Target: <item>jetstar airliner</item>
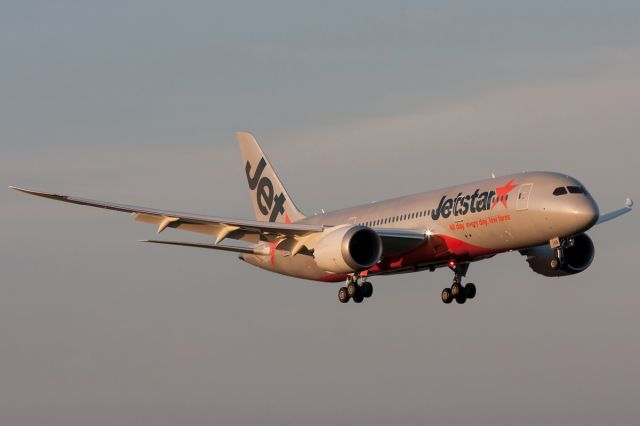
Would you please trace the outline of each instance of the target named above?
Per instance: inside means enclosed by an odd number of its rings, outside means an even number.
[[[571,275],[587,270],[594,258],[594,245],[585,232],[595,225],[611,220],[632,210],[633,201],[627,198],[625,207],[600,215],[598,206],[585,187],[577,180],[562,173],[542,172],[522,173],[480,181],[306,217],[295,205],[253,136],[240,131],[237,136],[256,217],[255,221],[176,212],[93,200],[11,187],[21,192],[65,202],[131,213],[136,221],[157,225],[157,233],[169,228],[205,234],[212,238],[212,244],[158,240],[142,240],[144,242],[236,252],[243,261],[266,270],[298,278],[331,283],[344,282],[338,293],[338,301],[360,303],[374,293],[369,277],[447,268],[454,274],[452,285],[441,291],[442,302],[449,304],[454,300],[461,305],[476,296],[476,287],[473,283],[462,284],[470,263],[492,257],[500,253],[518,250],[536,273],[550,277]],[[222,244],[226,240],[243,241],[242,245]]]

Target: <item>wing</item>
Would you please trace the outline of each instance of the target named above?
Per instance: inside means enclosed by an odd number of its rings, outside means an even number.
[[[207,244],[174,241],[156,240],[138,240],[138,242],[147,243],[152,243],[166,245],[172,245],[186,247],[190,247],[201,248],[224,251],[246,254],[263,255],[270,255],[269,249],[265,249],[260,247],[247,247],[235,246]]]
[[[596,224],[600,224],[614,219],[618,217],[631,211],[634,204],[633,199],[627,198],[625,202],[625,207],[617,210],[613,211],[600,215],[600,216]]]
[[[262,239],[271,242],[277,241],[283,238],[297,238],[306,236],[310,234],[322,232],[326,227],[319,225],[289,224],[246,220],[209,216],[163,210],[101,201],[37,191],[14,187],[9,188],[25,193],[69,203],[94,207],[123,212],[131,213],[136,221],[157,225],[157,233],[161,232],[167,228],[173,228],[215,236],[215,245],[228,238],[256,243]]]
[[[383,245],[383,255],[387,256],[404,253],[410,251],[424,243],[427,238],[425,232],[421,231],[397,229],[373,229],[381,238]]]
[[[291,224],[235,219],[156,209],[101,201],[51,193],[36,191],[15,187],[10,188],[24,193],[69,203],[131,213],[136,221],[157,225],[157,232],[161,234],[167,227],[215,236],[215,241],[213,245],[152,240],[146,242],[232,251],[244,253],[263,254],[258,247],[219,246],[219,243],[228,238],[257,244],[262,241],[278,243],[278,248],[290,249],[291,255],[295,255],[305,246],[311,249],[327,227],[323,225]],[[374,229],[380,236],[383,243],[383,254],[387,256],[407,252],[423,243],[426,237],[424,232],[398,229]]]

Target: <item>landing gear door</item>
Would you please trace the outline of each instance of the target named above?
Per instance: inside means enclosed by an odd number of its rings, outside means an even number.
[[[528,210],[529,199],[531,194],[533,183],[529,183],[527,184],[523,184],[520,186],[517,201],[517,210]]]

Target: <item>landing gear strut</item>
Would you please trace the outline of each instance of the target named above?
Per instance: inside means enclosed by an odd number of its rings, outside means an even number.
[[[341,303],[346,303],[352,299],[356,303],[362,303],[364,299],[372,296],[373,292],[373,287],[371,283],[362,278],[362,282],[358,283],[360,276],[352,276],[347,279],[346,286],[339,289],[338,298]]]
[[[555,250],[555,257],[551,259],[550,264],[551,269],[555,271],[559,269],[563,266],[565,261],[564,250],[574,246],[575,242],[574,238],[555,238],[550,240],[550,244],[551,248]]]
[[[445,304],[450,304],[454,299],[458,304],[462,304],[466,303],[467,299],[471,299],[475,298],[477,290],[475,284],[471,283],[464,285],[462,283],[462,279],[466,274],[469,264],[457,264],[454,262],[450,262],[449,267],[455,274],[452,286],[449,288],[442,289],[441,298]]]

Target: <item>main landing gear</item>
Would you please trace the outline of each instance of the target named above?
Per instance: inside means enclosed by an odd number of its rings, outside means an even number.
[[[462,279],[466,274],[469,265],[465,263],[459,265],[452,261],[449,265],[449,267],[455,274],[452,286],[449,288],[442,289],[441,298],[445,304],[449,304],[454,300],[459,304],[464,304],[469,299],[475,298],[477,290],[475,284],[471,283],[464,285],[462,283]]]
[[[362,303],[364,299],[372,296],[373,292],[373,287],[371,283],[363,279],[361,283],[358,283],[359,277],[349,277],[347,280],[346,287],[340,287],[338,294],[338,298],[341,303],[347,303],[351,298],[356,303]]]

